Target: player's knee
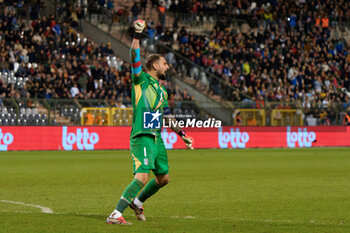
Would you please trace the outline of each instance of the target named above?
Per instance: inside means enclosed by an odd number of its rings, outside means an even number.
[[[143,183],[143,185],[146,185],[148,181],[149,178],[149,174],[143,173],[137,173],[135,176],[135,178]]]
[[[163,186],[167,185],[170,181],[170,178],[168,177],[164,180],[163,185]]]
[[[162,186],[162,187],[166,185],[170,182],[170,178],[168,177],[164,177],[158,181],[158,185]]]

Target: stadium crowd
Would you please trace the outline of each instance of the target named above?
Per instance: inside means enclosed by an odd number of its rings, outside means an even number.
[[[211,82],[200,76],[193,75],[193,69],[187,72],[187,76],[193,76],[213,91],[214,94],[223,96],[233,101],[246,101],[253,104],[249,106],[258,107],[265,106],[265,101],[278,101],[293,102],[313,111],[305,110],[318,118],[345,110],[350,107],[350,49],[344,35],[337,27],[338,23],[349,19],[348,2],[340,1],[265,1],[269,4],[253,4],[246,1],[215,1],[223,6],[231,2],[236,13],[247,14],[254,23],[250,24],[244,23],[238,27],[234,27],[231,20],[225,18],[219,19],[213,30],[208,32],[199,32],[195,30],[189,30],[185,27],[168,29],[163,33],[158,34],[166,45],[190,60],[194,63],[220,78],[220,82],[216,81]],[[225,15],[229,8],[215,5],[214,9],[199,8],[203,10],[216,11]],[[200,6],[210,5],[213,1],[196,1],[195,5]],[[171,61],[176,66],[181,66],[181,60],[176,58]],[[226,88],[222,83],[235,87],[236,91]],[[280,106],[280,108],[290,108],[287,106]],[[174,58],[173,53],[168,56]],[[336,112],[334,108],[340,108]],[[249,96],[251,100],[244,97]]]
[[[204,90],[210,89],[214,95],[224,96],[228,101],[241,101],[249,106],[258,108],[266,106],[267,102],[294,102],[307,109],[319,109],[308,112],[321,119],[324,115],[332,115],[335,105],[341,109],[334,112],[342,111],[350,106],[350,51],[345,37],[337,28],[338,23],[349,19],[348,3],[343,1],[261,1],[257,3],[248,1],[237,1],[151,1],[154,7],[164,6],[167,10],[175,12],[182,3],[191,8],[190,12],[197,14],[217,13],[228,16],[231,14],[242,15],[248,20],[239,27],[233,25],[230,17],[221,17],[212,31],[198,33],[185,27],[166,29],[149,24],[148,33],[151,38],[158,35],[164,43],[210,73],[220,78],[208,80],[208,77],[199,76],[192,70],[186,74],[199,80]],[[0,24],[1,41],[0,48],[2,55],[0,62],[1,79],[0,96],[20,98],[26,97],[100,99],[114,99],[118,105],[130,103],[131,78],[129,64],[115,57],[109,43],[96,44],[78,32],[79,21],[83,16],[80,7],[65,11],[70,19],[59,22],[52,14],[49,18],[31,12],[31,22],[28,26],[23,19],[15,14],[13,8],[5,8],[2,12]],[[193,99],[188,93],[168,84],[170,103],[174,100],[189,100]],[[6,82],[4,77],[13,71],[15,77],[27,77],[25,85],[19,87],[13,82]],[[147,1],[141,1],[132,17],[138,17]],[[170,63],[177,69],[181,69],[180,60],[170,59]],[[291,108],[286,104],[278,104],[279,108]],[[171,52],[166,57],[174,58]]]
[[[77,11],[72,11],[68,21],[59,22],[53,15],[49,17],[34,15],[30,24],[28,26],[23,19],[19,19],[15,13],[16,8],[6,8],[0,17],[0,50],[1,54],[0,69],[0,96],[18,98],[67,98],[90,99],[107,99],[115,102],[115,106],[130,106],[131,86],[132,82],[129,63],[123,61],[115,56],[110,43],[97,44],[77,31],[78,24]],[[178,87],[172,87],[171,83],[165,83],[169,92],[170,100],[188,100],[192,99],[185,90],[181,91]],[[25,81],[24,85],[19,85],[17,81],[23,78]]]
[[[317,0],[312,1],[300,0],[293,1],[289,0],[285,1],[273,0],[262,0],[258,1],[244,0],[211,0],[207,1],[201,0],[167,0],[169,1],[164,1],[167,9],[171,12],[176,13],[180,16],[187,13],[192,15],[191,19],[195,16],[208,16],[212,15],[221,16],[225,16],[243,19],[251,21],[262,19],[266,19],[271,21],[278,20],[284,20],[289,17],[298,16],[306,17],[310,16],[316,18],[326,16],[334,22],[345,22],[350,20],[350,14],[348,10],[350,6],[348,1],[342,0],[338,1],[328,0],[323,1]]]

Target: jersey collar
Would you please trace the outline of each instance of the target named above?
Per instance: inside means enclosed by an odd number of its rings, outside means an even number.
[[[145,74],[150,78],[150,80],[153,82],[155,82],[159,84],[157,79],[156,79],[148,73]]]

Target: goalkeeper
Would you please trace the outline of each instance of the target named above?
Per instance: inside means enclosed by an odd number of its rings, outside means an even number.
[[[191,140],[184,131],[171,121],[176,121],[170,114],[167,100],[168,95],[164,86],[160,85],[158,81],[166,78],[165,74],[169,67],[164,57],[159,54],[152,54],[147,57],[146,66],[147,72],[144,72],[141,67],[140,54],[140,40],[142,36],[142,32],[145,27],[145,22],[142,20],[138,20],[133,23],[135,31],[130,51],[132,67],[132,79],[133,83],[132,88],[133,122],[130,137],[130,147],[133,164],[134,179],[127,187],[121,197],[115,209],[107,219],[107,224],[125,224],[130,225],[130,222],[126,222],[122,214],[129,205],[134,211],[138,220],[146,221],[143,211],[143,203],[169,182],[169,171],[167,154],[164,143],[161,137],[162,117],[167,124],[172,126],[172,130],[178,134],[183,140],[188,148],[193,149]],[[156,177],[148,182],[151,169]]]

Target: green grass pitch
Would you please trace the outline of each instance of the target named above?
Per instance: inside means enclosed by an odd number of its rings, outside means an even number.
[[[112,232],[250,232],[254,233],[263,232],[269,233],[278,232],[284,233],[293,232],[307,233],[350,232],[350,148],[314,148],[312,149],[262,149],[240,150],[178,150],[168,151],[169,157],[171,183],[145,203],[145,214],[148,222],[137,222],[131,210],[127,209],[124,215],[127,220],[133,222],[132,226],[105,225],[106,217],[114,208],[124,189],[132,179],[131,159],[128,151],[100,151],[70,152],[56,151],[34,152],[0,152],[0,232]],[[53,213],[42,213],[40,208],[17,203],[38,205],[52,209]]]

